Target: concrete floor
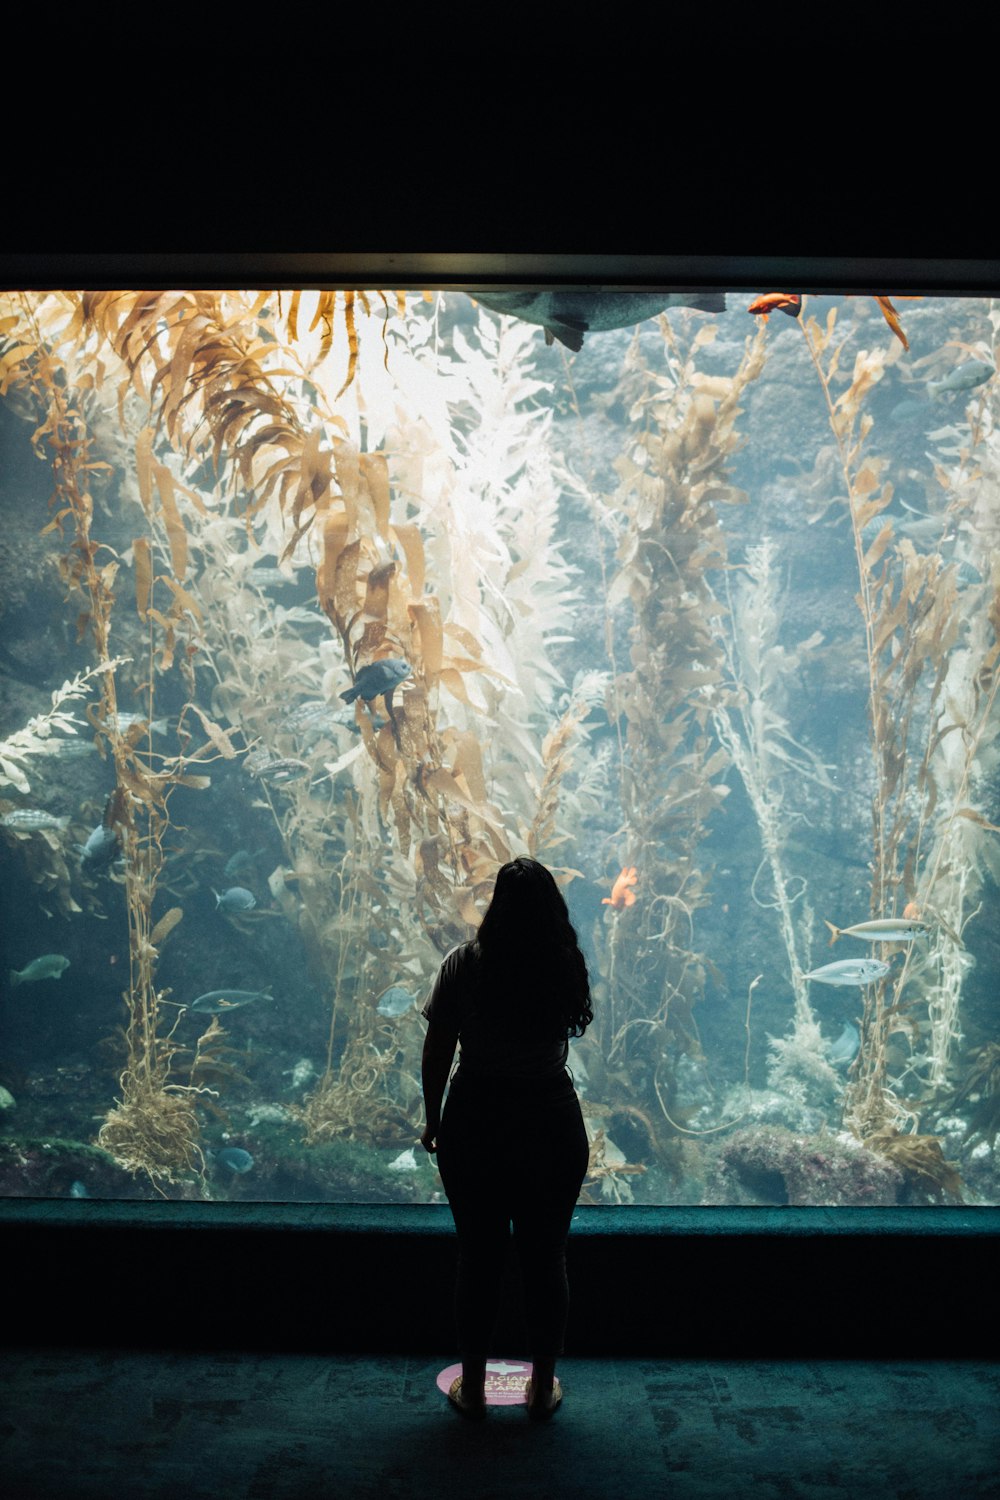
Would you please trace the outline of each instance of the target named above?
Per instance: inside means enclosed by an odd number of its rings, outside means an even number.
[[[1000,1366],[982,1363],[566,1360],[561,1367],[566,1402],[551,1424],[531,1424],[520,1407],[493,1410],[485,1423],[470,1423],[453,1412],[435,1386],[435,1375],[454,1358],[443,1351],[437,1358],[16,1349],[3,1354],[3,1413],[0,1417],[0,1492],[5,1500],[112,1500],[167,1496],[174,1500],[282,1500],[286,1497],[400,1500],[455,1494],[475,1500],[505,1497],[696,1497],[700,1500],[823,1500],[999,1497]]]

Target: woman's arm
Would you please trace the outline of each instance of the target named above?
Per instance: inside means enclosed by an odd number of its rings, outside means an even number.
[[[442,1100],[457,1046],[458,1036],[433,1021],[429,1022],[422,1053],[422,1084],[426,1115],[426,1125],[420,1140],[427,1151],[433,1154],[436,1150],[436,1139],[440,1123]]]

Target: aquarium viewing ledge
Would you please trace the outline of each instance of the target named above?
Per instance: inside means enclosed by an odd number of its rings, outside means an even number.
[[[349,1205],[9,1200],[0,1204],[9,1280],[24,1307],[45,1309],[44,1324],[32,1339],[62,1345],[424,1351],[451,1348],[451,1313],[456,1244],[450,1212],[445,1205]],[[661,1357],[989,1357],[991,1350],[982,1318],[959,1318],[945,1288],[989,1285],[1000,1209],[938,1208],[903,1209],[579,1207],[574,1217],[568,1253],[572,1302],[568,1356],[643,1354]],[[498,1348],[524,1349],[519,1303],[509,1270],[497,1332]]]

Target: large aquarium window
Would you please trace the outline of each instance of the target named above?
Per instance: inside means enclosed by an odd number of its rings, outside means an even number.
[[[443,1202],[435,1161],[419,1148],[421,1009],[443,954],[475,932],[501,862],[530,853],[558,874],[590,969],[596,1019],[570,1053],[592,1146],[584,1203],[792,1205],[997,1204],[1000,1101],[997,892],[1000,858],[1000,384],[995,376],[999,305],[983,297],[799,295],[763,286],[755,293],[199,291],[0,294],[0,1192],[12,1196],[404,1203]]]

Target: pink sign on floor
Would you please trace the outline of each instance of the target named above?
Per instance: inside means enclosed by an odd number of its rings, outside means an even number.
[[[525,1386],[532,1369],[531,1363],[512,1359],[488,1360],[486,1372],[485,1397],[487,1405],[496,1406],[523,1404],[525,1399]],[[461,1363],[455,1363],[443,1369],[436,1378],[436,1384],[443,1394],[447,1394],[453,1382],[462,1372]]]

